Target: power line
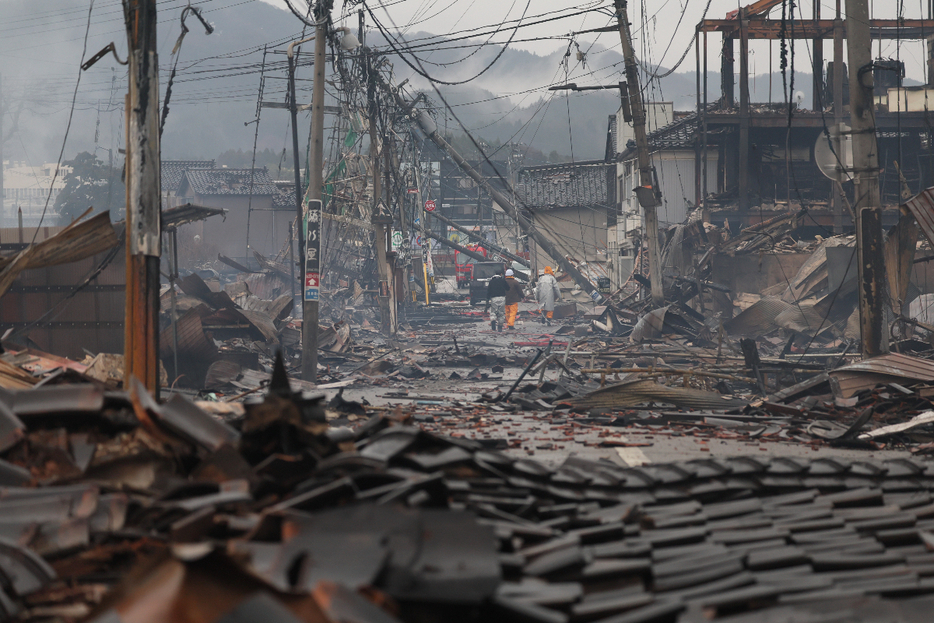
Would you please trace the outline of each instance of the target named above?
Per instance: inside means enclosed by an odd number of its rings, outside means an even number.
[[[78,75],[75,86],[71,109],[69,114],[65,132],[59,156],[56,163],[56,167],[49,187],[49,191],[41,216],[34,232],[32,240],[30,244],[34,244],[48,210],[50,200],[54,189],[54,185],[60,171],[62,159],[66,145],[72,122],[78,90],[80,84],[83,71],[80,66],[83,65],[87,49],[87,41],[90,30],[91,18],[93,12],[94,0],[90,0],[83,48],[78,70]]]
[[[445,81],[432,77],[421,68],[414,65],[405,57],[402,51],[398,48],[392,35],[386,31],[376,18],[373,12],[364,0],[363,5],[380,31],[388,41],[390,46],[409,67],[417,73],[430,81],[451,86],[469,83],[484,74],[498,61],[508,48],[512,38],[518,30],[522,18],[513,30],[513,34],[508,42],[502,48],[491,62],[479,72],[469,79],[457,81]],[[528,0],[523,15],[523,18],[528,10],[532,0]],[[413,53],[412,55],[420,65],[420,62]]]

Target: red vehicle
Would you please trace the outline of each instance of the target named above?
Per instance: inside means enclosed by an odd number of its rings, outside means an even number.
[[[473,266],[476,260],[458,251],[455,251],[455,269],[457,285],[458,288],[468,288],[473,277]],[[468,249],[487,257],[487,250],[479,245],[476,244],[472,245],[463,245]]]

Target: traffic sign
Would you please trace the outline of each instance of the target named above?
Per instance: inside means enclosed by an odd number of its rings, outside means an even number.
[[[391,237],[392,250],[398,252],[402,248],[404,239],[402,232],[397,230],[393,230]]]
[[[429,200],[426,200],[424,205],[425,209],[425,211],[430,212],[432,212],[437,208],[435,200],[431,199],[427,199]]]
[[[309,301],[315,301],[319,300],[320,276],[318,272],[306,272],[305,277],[304,300]]]

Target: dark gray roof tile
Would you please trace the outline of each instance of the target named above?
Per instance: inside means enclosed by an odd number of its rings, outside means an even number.
[[[215,169],[215,160],[161,160],[161,189],[163,193],[168,192],[176,192],[182,179],[183,173],[189,169]]]
[[[201,195],[227,195],[246,196],[250,194],[251,180],[251,169],[189,169],[184,172],[183,180],[180,185],[180,190],[189,187],[192,194]],[[276,196],[279,191],[265,169],[254,169],[252,183],[252,195],[257,196]]]
[[[601,161],[530,167],[523,168],[519,174],[519,182],[517,190],[528,207],[533,209],[591,207],[605,207],[608,202],[608,170],[615,170],[615,164],[608,164]]]

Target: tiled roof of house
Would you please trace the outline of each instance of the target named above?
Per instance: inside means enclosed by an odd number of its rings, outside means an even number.
[[[295,187],[294,182],[290,183],[276,182],[277,192],[273,197],[272,205],[273,209],[281,209],[283,210],[290,209],[294,210],[296,208]]]
[[[184,172],[189,169],[215,169],[215,160],[161,160],[161,189],[163,193],[175,193],[178,189],[180,183]]]
[[[698,112],[694,111],[677,119],[671,123],[652,132],[647,137],[650,151],[668,150],[693,148],[695,140],[700,130],[700,124]],[[617,157],[618,161],[630,160],[635,157],[636,149],[632,147],[623,150]],[[716,104],[708,105],[708,110],[713,110]]]
[[[541,208],[605,207],[608,202],[608,170],[615,171],[616,164],[609,164],[601,162],[585,162],[522,168],[519,173],[519,183],[517,189],[527,206],[534,209]]]
[[[225,195],[246,196],[250,194],[251,180],[251,169],[237,169],[221,168],[219,169],[190,169],[184,172],[183,179],[179,187],[179,194],[192,195]],[[253,196],[275,196],[279,192],[275,184],[268,174],[267,169],[253,169],[252,192]]]

